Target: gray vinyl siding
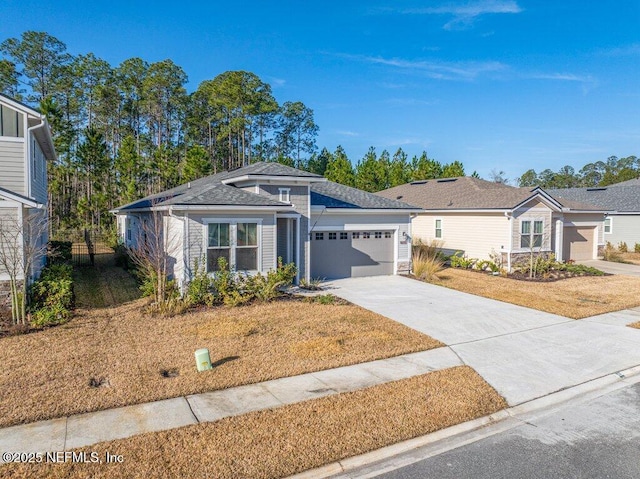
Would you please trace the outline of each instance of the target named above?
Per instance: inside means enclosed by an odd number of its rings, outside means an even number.
[[[273,268],[276,260],[276,249],[275,232],[274,215],[261,213],[233,214],[225,213],[223,214],[212,211],[211,212],[197,213],[189,212],[187,221],[188,229],[187,235],[188,239],[187,254],[189,269],[193,268],[196,260],[202,264],[203,258],[206,258],[206,253],[204,233],[204,221],[209,218],[213,218],[226,219],[236,221],[242,221],[242,219],[262,219],[262,230],[260,247],[261,249],[261,271],[265,272]]]
[[[44,155],[38,142],[32,140],[32,145],[35,144],[35,149],[32,148],[31,155],[35,155],[35,171],[32,171],[30,179],[31,183],[31,197],[38,202],[43,204],[47,202],[47,186],[46,163]],[[33,158],[29,160],[33,169]]]
[[[625,215],[610,214],[609,216],[612,220],[612,233],[604,233],[604,243],[609,242],[616,247],[617,247],[621,241],[626,243],[629,251],[633,251],[635,243],[640,243],[640,213],[637,214]]]
[[[2,223],[1,227],[5,227],[9,226],[13,228],[13,227],[17,226],[18,215],[18,211],[17,207],[0,207],[0,223]],[[6,271],[0,264],[0,280],[5,280],[9,278],[6,274]],[[0,244],[0,248],[4,248],[6,246],[4,244]],[[4,203],[0,200],[0,206]],[[7,248],[7,252],[11,249]],[[0,241],[2,241],[1,237]]]
[[[24,158],[24,151],[25,145],[23,139],[8,139],[0,137],[0,170],[3,174],[0,174],[0,186],[18,194],[25,195]]]
[[[310,264],[309,243],[309,237],[308,233],[309,229],[309,190],[308,186],[291,185],[283,184],[260,184],[260,194],[275,200],[279,202],[279,188],[288,188],[290,191],[290,201],[295,211],[301,215],[300,222],[300,259],[304,258],[304,261],[299,261],[299,274],[300,278],[305,278]]]
[[[521,248],[521,221],[544,221],[544,226],[542,240],[542,246],[541,251],[551,251],[552,239],[554,229],[552,223],[552,210],[540,201],[533,200],[524,206],[513,211],[512,232],[512,238],[513,252],[530,252],[530,248]]]

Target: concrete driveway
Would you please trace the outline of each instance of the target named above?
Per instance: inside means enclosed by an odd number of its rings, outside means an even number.
[[[640,276],[640,265],[621,263],[599,260],[585,260],[578,263],[588,266],[594,267],[606,273],[620,275]]]
[[[348,278],[327,283],[328,292],[392,319],[446,343],[464,362],[472,367],[480,374],[513,406],[583,382],[640,365],[640,330],[625,327],[627,323],[640,320],[640,311],[631,310],[620,313],[611,313],[584,320],[575,320],[456,291],[398,276],[380,276],[365,278]]]

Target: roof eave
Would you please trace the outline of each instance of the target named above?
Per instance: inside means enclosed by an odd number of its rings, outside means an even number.
[[[307,184],[312,183],[326,182],[328,180],[323,177],[307,177],[303,176],[275,175],[246,174],[241,176],[228,178],[220,181],[221,183],[226,185],[246,181],[273,182],[280,182],[303,183]]]

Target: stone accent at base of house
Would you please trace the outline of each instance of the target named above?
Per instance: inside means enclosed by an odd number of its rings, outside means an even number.
[[[10,282],[7,280],[0,280],[0,309],[4,310],[5,309],[10,310],[11,306],[10,291],[11,291]],[[18,288],[20,288],[22,284],[21,280],[18,283]]]
[[[406,275],[410,274],[411,270],[411,261],[399,261],[397,265],[397,274],[404,275]]]
[[[511,253],[511,268],[513,269],[519,267],[529,267],[531,259],[531,253],[527,252],[522,253]],[[534,262],[537,257],[541,257],[547,260],[550,256],[554,254],[552,251],[543,251],[539,252],[534,252],[533,254]]]

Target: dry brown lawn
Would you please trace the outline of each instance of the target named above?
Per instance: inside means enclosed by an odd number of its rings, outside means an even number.
[[[620,275],[593,277],[578,277],[551,282],[534,282],[517,280],[454,268],[448,268],[439,274],[440,280],[433,283],[457,290],[572,318],[577,319],[633,307],[640,306],[640,278]]]
[[[145,299],[140,299],[117,306],[79,310],[75,318],[65,325],[31,334],[0,338],[0,427],[225,388],[440,347],[442,343],[383,317],[353,305],[325,305],[292,300],[234,308],[216,308],[169,318],[151,316],[145,313]],[[116,304],[126,298],[132,287],[120,287],[128,281],[122,269],[108,269],[96,284],[86,283],[79,303]],[[208,348],[215,366],[211,372],[198,373],[195,367],[194,350]],[[90,275],[86,269],[80,272],[81,279]]]
[[[640,265],[640,253],[632,252],[629,252],[625,253],[620,253],[620,255],[623,260],[633,264]]]
[[[21,477],[26,476],[60,478],[112,478],[116,477],[139,478],[187,477],[192,478],[278,478],[372,450],[492,413],[506,407],[505,401],[470,367],[457,367],[366,389],[226,419],[213,423],[201,424],[158,433],[151,433],[116,441],[101,443],[81,450],[96,453],[103,459],[106,453],[123,455],[122,464],[48,464],[0,466],[0,475],[7,477]]]

